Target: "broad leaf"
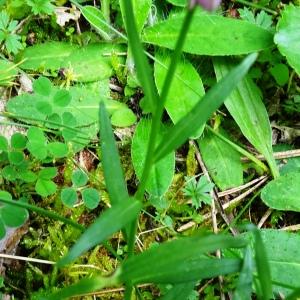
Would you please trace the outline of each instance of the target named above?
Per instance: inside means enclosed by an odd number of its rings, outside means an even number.
[[[175,161],[175,153],[171,152],[163,159],[157,163],[153,166],[146,185],[146,190],[154,196],[159,197],[163,195],[168,189],[171,184],[174,175]],[[138,178],[141,178],[143,170],[146,155],[151,127],[151,120],[146,119],[142,119],[137,126],[132,142],[131,153],[133,165]],[[158,140],[162,140],[162,131],[158,136]]]
[[[300,75],[300,43],[299,39],[300,33],[300,6],[287,5],[282,12],[282,16],[277,25],[277,32],[274,37],[274,42],[277,44],[278,48],[282,55],[286,56],[288,63],[294,68],[296,72]]]
[[[158,299],[161,300],[172,300],[177,299],[186,300],[190,299],[191,294],[196,293],[196,294],[198,293],[194,290],[196,283],[196,282],[191,281],[193,282],[189,282],[180,284],[176,284],[162,297]]]
[[[189,237],[183,238],[162,244],[156,247],[151,248],[138,255],[128,258],[121,266],[122,271],[120,275],[122,281],[134,284],[145,283],[182,283],[207,278],[214,277],[221,274],[226,274],[239,271],[241,266],[241,261],[237,259],[209,259],[203,254],[214,251],[217,249],[241,247],[245,246],[245,240],[226,236],[218,236],[212,235],[207,237],[199,236]]]
[[[141,202],[135,199],[131,198],[124,198],[121,202],[117,203],[109,209],[102,213],[86,231],[82,235],[77,241],[67,254],[67,255],[60,260],[57,264],[58,267],[61,267],[72,262],[81,255],[90,249],[97,245],[102,243],[112,235],[123,228],[132,221],[136,218],[142,206]]]
[[[203,85],[200,77],[193,65],[185,58],[181,60],[177,63],[176,71],[166,100],[165,107],[170,117],[174,124],[178,122],[181,118],[191,111],[197,102],[202,98],[205,93]],[[169,51],[165,53],[156,55],[155,70],[155,80],[159,93],[161,93],[168,67],[170,63]],[[200,127],[198,134],[200,135],[204,127]]]
[[[198,141],[198,142],[202,156],[209,173],[218,187],[222,190],[238,186],[243,184],[243,169],[239,153],[229,145],[209,131],[206,131],[203,135]]]
[[[121,52],[124,48],[118,44],[108,44],[102,43],[90,44],[84,47],[80,47],[62,42],[48,42],[46,43],[32,46],[25,49],[19,60],[26,60],[19,66],[23,69],[28,70],[58,70],[61,68],[67,68],[72,74],[72,80],[83,82],[95,81],[109,78],[112,74],[112,69],[110,63],[110,57],[106,55],[113,52]]]
[[[208,91],[208,93],[195,105],[193,109],[174,126],[168,130],[161,143],[157,146],[155,156],[155,162],[162,158],[167,154],[177,148],[191,136],[196,133],[196,131],[199,127],[203,126],[210,117],[230,94],[241,79],[245,76],[249,69],[256,59],[257,54],[251,54],[246,58],[236,67],[229,72],[221,81]]]
[[[236,89],[233,90],[229,97],[227,97],[224,103],[226,107],[238,125],[244,135],[254,146],[258,151],[264,155],[271,169],[273,176],[276,177],[280,175],[273,156],[272,145],[272,133],[267,111],[262,101],[262,95],[255,83],[247,76],[238,83]],[[215,72],[218,80],[224,77],[235,66],[234,62],[227,58],[216,58],[214,61]]]
[[[291,172],[285,174],[274,180],[268,183],[263,189],[261,193],[261,197],[264,203],[268,206],[274,209],[288,211],[295,211],[300,212],[300,172]]]
[[[249,22],[231,18],[226,18],[221,16],[208,14],[201,12],[194,15],[183,49],[186,52],[201,55],[234,55],[245,54],[262,50],[267,49],[273,46],[273,36],[269,31]],[[171,17],[167,20],[145,29],[143,35],[143,41],[152,44],[171,49],[174,49],[175,45],[183,20],[183,15],[179,14]]]

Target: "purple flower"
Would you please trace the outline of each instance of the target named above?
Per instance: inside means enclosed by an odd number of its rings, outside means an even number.
[[[212,11],[214,10],[220,5],[221,1],[222,0],[190,0],[190,6],[192,9],[195,5],[199,5],[202,6],[205,10]]]

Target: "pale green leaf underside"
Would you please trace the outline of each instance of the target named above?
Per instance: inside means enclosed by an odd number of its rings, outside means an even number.
[[[268,31],[260,27],[245,21],[214,15],[203,13],[197,13],[193,20],[182,51],[194,54],[203,55],[234,55],[245,54],[262,50],[272,47],[273,43],[273,35]],[[183,19],[183,15],[175,15],[167,20],[145,29],[143,33],[143,41],[152,44],[171,49],[174,49],[176,40],[180,30]]]

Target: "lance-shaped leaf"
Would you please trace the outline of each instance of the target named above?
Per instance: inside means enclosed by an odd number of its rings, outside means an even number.
[[[141,202],[132,198],[122,199],[122,202],[116,204],[102,214],[95,221],[82,235],[77,241],[67,254],[67,255],[60,260],[57,264],[58,267],[61,267],[71,262],[77,258],[82,254],[98,244],[100,244],[110,237],[111,235],[125,227],[130,222],[135,218],[136,218],[142,206]]]
[[[250,23],[246,21],[198,12],[193,19],[183,47],[183,51],[194,54],[203,55],[231,55],[246,54],[269,48],[273,46],[273,35],[268,31],[259,26]],[[145,29],[143,33],[143,41],[149,43],[170,49],[174,49],[177,38],[184,18],[182,14],[178,14],[171,17],[167,20]]]
[[[237,66],[228,73],[221,81],[211,88],[205,96],[195,105],[193,109],[174,126],[168,130],[161,143],[157,146],[155,156],[155,162],[162,158],[167,154],[177,148],[186,141],[189,137],[193,135],[199,127],[203,126],[210,117],[230,94],[240,80],[245,76],[249,69],[256,59],[257,54],[252,54],[247,57]]]
[[[122,281],[133,284],[154,282],[152,283],[180,283],[212,277],[222,274],[226,274],[239,271],[242,262],[238,259],[209,259],[204,254],[218,249],[242,247],[246,245],[243,239],[219,235],[212,235],[208,236],[198,236],[183,238],[162,244],[156,247],[153,247],[138,255],[131,257],[122,263],[120,277]]]
[[[234,89],[224,103],[226,107],[238,125],[244,135],[257,150],[265,156],[274,177],[278,177],[280,175],[273,156],[272,145],[272,137],[271,128],[267,112],[262,100],[262,95],[255,83],[247,76],[238,83],[236,89]],[[228,58],[216,58],[214,61],[215,72],[218,80],[224,77],[235,65],[234,61],[233,61]]]

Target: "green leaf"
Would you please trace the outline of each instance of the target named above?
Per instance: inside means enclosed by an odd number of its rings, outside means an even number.
[[[183,47],[183,51],[194,54],[203,55],[236,55],[245,54],[262,50],[267,49],[273,46],[273,37],[270,32],[260,27],[245,21],[199,12],[194,17],[192,22]],[[145,29],[143,35],[144,42],[172,49],[174,49],[175,45],[183,20],[183,14],[175,14],[167,20]]]
[[[68,207],[72,208],[77,202],[78,200],[78,198],[76,190],[73,188],[64,188],[63,190],[62,188],[61,195],[60,193],[62,203]]]
[[[187,5],[187,1],[185,0],[168,0],[166,1],[174,5],[184,7]]]
[[[55,94],[53,98],[53,103],[58,106],[63,107],[68,106],[71,101],[72,97],[69,91],[65,90],[58,90]]]
[[[280,63],[275,65],[269,70],[271,74],[274,78],[277,84],[281,86],[283,86],[288,83],[289,79],[289,70],[287,66],[284,64]]]
[[[245,246],[245,241],[241,239],[222,235],[216,236],[211,235],[205,237],[201,236],[187,237],[171,241],[149,249],[140,254],[131,257],[124,261],[121,267],[122,272],[120,276],[123,281],[133,284],[146,283],[180,283],[208,278],[239,271],[241,266],[241,261],[237,259],[210,259],[204,256],[205,253],[214,251],[217,249],[240,247]]]
[[[3,222],[2,218],[0,218],[0,240],[4,238],[6,234],[6,230],[5,225]]]
[[[9,161],[12,165],[17,165],[21,164],[24,160],[24,156],[23,152],[16,151],[12,151],[8,153],[8,157]]]
[[[148,16],[150,12],[152,1],[150,0],[132,0],[133,13],[135,18],[134,18],[136,25],[137,32],[140,34],[147,20]],[[124,21],[125,15],[124,1],[120,1],[120,6],[122,14]],[[124,22],[126,25],[125,21]]]
[[[19,170],[18,174],[18,178],[24,181],[24,182],[31,183],[36,181],[37,179],[37,175],[33,172],[29,170]]]
[[[57,177],[57,168],[55,167],[47,167],[45,168],[40,170],[38,175],[40,179],[51,179],[55,177],[56,175]]]
[[[17,227],[21,226],[25,223],[28,218],[29,215],[27,210],[23,208],[18,207],[11,205],[6,204],[5,206],[1,208],[1,216],[3,221],[7,227]]]
[[[286,5],[282,12],[282,16],[277,25],[277,32],[274,37],[274,41],[277,45],[280,52],[283,56],[286,56],[288,63],[294,68],[296,72],[300,75],[300,45],[299,41],[300,29],[300,7],[295,6],[291,5]]]
[[[50,95],[51,91],[53,86],[51,82],[48,78],[44,77],[39,77],[38,79],[33,82],[33,88],[34,92],[38,94],[43,96],[47,96]]]
[[[3,60],[5,59],[0,59],[0,86],[11,86],[15,77],[17,76],[18,72],[16,66],[17,65],[15,65],[9,61]]]
[[[108,238],[113,234],[125,227],[128,224],[135,218],[136,218],[142,206],[141,202],[135,199],[129,198],[125,198],[121,200],[123,201],[115,204],[109,209],[104,212],[95,221],[82,235],[77,241],[67,254],[67,255],[60,260],[57,264],[58,267],[62,267],[70,263],[87,251],[93,247],[104,242]]]
[[[50,180],[42,179],[38,179],[35,186],[36,193],[43,197],[47,197],[55,193],[57,188],[56,184]]]
[[[160,161],[153,166],[146,185],[146,190],[151,194],[158,197],[162,196],[168,189],[171,184],[174,175],[175,163],[175,153],[171,152]],[[135,131],[132,141],[131,152],[132,162],[136,173],[139,179],[142,175],[149,139],[151,127],[151,119],[142,119],[138,124]],[[163,132],[158,135],[158,141],[162,140]],[[163,127],[162,126],[162,131],[165,131]]]
[[[38,300],[56,300],[69,299],[75,296],[85,295],[89,293],[95,292],[107,287],[115,286],[119,284],[118,276],[118,272],[110,277],[106,277],[96,276],[92,277],[84,278],[80,280],[76,283],[70,286],[68,286],[62,289],[57,291],[50,295],[44,296],[39,297]]]
[[[16,170],[13,166],[9,165],[7,166],[5,166],[2,170],[2,175],[6,180],[13,181],[17,178],[18,174]]]
[[[274,209],[288,211],[295,211],[300,212],[300,172],[292,172],[283,175],[276,179],[269,182],[263,189],[261,193],[261,197],[264,203],[268,206]]]
[[[11,138],[11,147],[15,149],[22,150],[26,148],[26,146],[27,138],[22,134],[17,132],[13,134]],[[1,147],[0,145],[0,151],[1,149],[2,151]],[[1,140],[0,142],[1,144]]]
[[[28,141],[30,142],[34,142],[42,144],[44,144],[46,143],[46,139],[44,134],[42,130],[36,127],[30,127],[28,131],[27,132]]]
[[[105,40],[110,40],[111,38],[109,32],[108,26],[104,24],[106,23],[105,18],[103,14],[100,10],[93,6],[86,5],[86,6],[80,8],[82,14],[85,18],[97,31]]]
[[[8,141],[5,136],[0,135],[0,151],[7,151],[8,149]]]
[[[230,94],[240,80],[245,76],[249,69],[256,59],[257,54],[252,54],[247,57],[236,67],[228,73],[226,77],[212,88],[208,92],[194,107],[192,110],[175,125],[171,128],[168,131],[164,136],[162,142],[157,146],[155,156],[155,161],[157,161],[164,157],[165,155],[179,147],[183,143],[191,136],[195,133],[195,129],[202,127],[210,117]]]
[[[102,156],[102,161],[105,181],[112,205],[123,202],[124,200],[128,198],[128,194],[122,169],[120,159],[116,145],[112,129],[105,105],[102,101],[100,104],[99,117],[100,141]]]
[[[67,156],[68,154],[68,147],[65,143],[57,142],[50,142],[52,143],[48,143],[47,148],[48,151],[51,156],[55,158],[62,158]]]
[[[253,274],[254,266],[254,262],[250,246],[245,247],[243,264],[239,277],[235,291],[234,290],[233,300],[247,300],[251,299],[252,289]]]
[[[185,58],[181,60],[177,63],[176,71],[166,100],[165,107],[173,123],[175,124],[184,116],[193,109],[196,104],[205,94],[204,88],[200,77],[193,65]],[[167,71],[167,67],[170,63],[170,57],[167,52],[162,54],[156,54],[156,61],[154,66],[155,70],[155,80],[159,93],[161,93]],[[203,130],[203,125],[197,132],[199,136]]]
[[[124,47],[119,44],[100,43],[88,44],[87,46],[81,47],[62,42],[48,42],[36,45],[26,48],[18,60],[26,60],[19,66],[23,69],[28,70],[39,70],[43,69],[58,70],[61,68],[65,68],[71,72],[74,81],[87,82],[100,80],[111,77],[113,71],[110,62],[110,57],[106,55],[113,52],[120,52],[124,51]]]
[[[88,177],[86,173],[80,169],[76,169],[72,174],[72,182],[75,187],[81,187],[86,185],[88,181]]]
[[[111,124],[118,127],[128,127],[132,125],[136,122],[136,116],[130,109],[126,108],[122,109],[121,109],[114,112],[111,117]]]
[[[251,78],[246,76],[245,78],[238,83],[236,88],[232,92],[226,99],[224,103],[226,107],[238,125],[244,135],[254,146],[258,151],[264,155],[270,167],[274,177],[279,177],[279,172],[273,156],[272,145],[272,134],[268,114],[262,100],[262,96],[260,91]],[[235,63],[229,59],[218,58],[214,60],[214,66],[216,75],[218,80],[224,77],[235,65]]]
[[[51,115],[53,109],[51,104],[47,101],[39,101],[37,102],[36,103],[36,109],[40,112],[45,115]]]
[[[91,209],[95,209],[98,205],[100,201],[99,193],[96,189],[92,188],[87,188],[82,191],[82,198],[84,203],[87,208]]]
[[[243,169],[239,153],[226,143],[209,131],[205,131],[203,135],[198,141],[202,157],[210,175],[213,179],[217,186],[222,190],[242,185],[243,183]]]

